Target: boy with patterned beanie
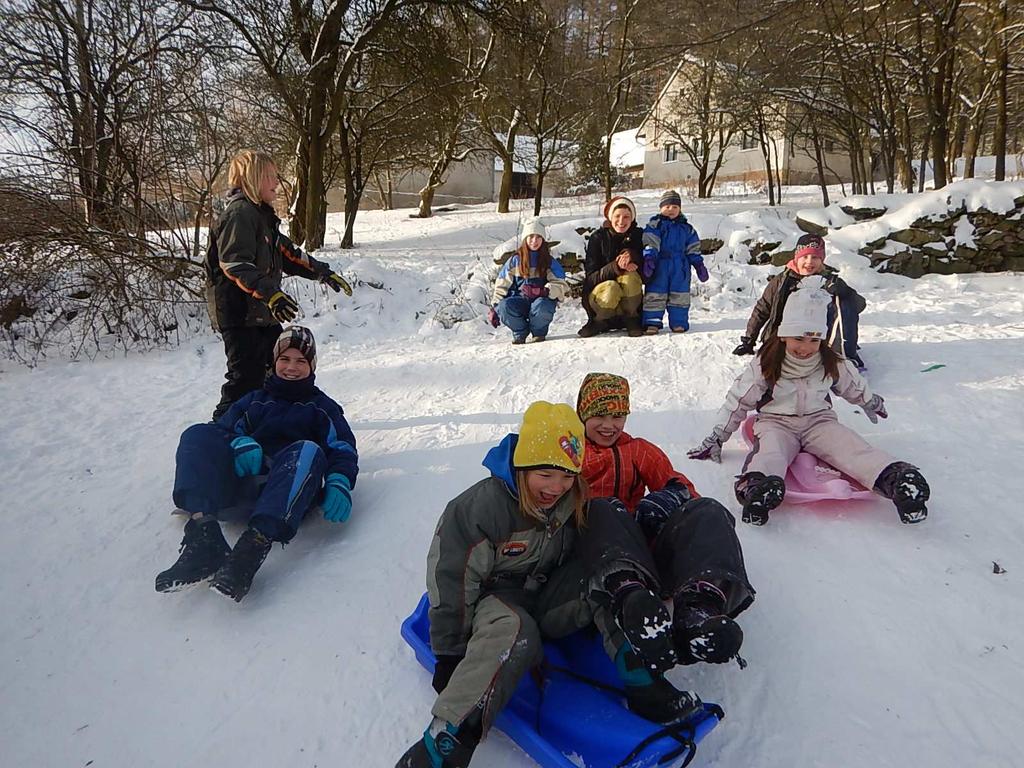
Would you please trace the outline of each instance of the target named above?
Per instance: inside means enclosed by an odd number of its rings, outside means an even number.
[[[244,598],[274,541],[289,542],[304,518],[318,502],[327,521],[347,521],[352,508],[351,492],[358,474],[356,441],[339,405],[315,385],[316,342],[306,327],[292,326],[283,330],[273,347],[273,371],[262,387],[239,398],[217,421],[193,425],[182,433],[177,451],[173,499],[180,511],[188,515],[178,561],[155,577],[156,592],[178,591],[209,579],[211,589],[238,602]],[[245,529],[233,548],[226,543],[217,518],[224,510],[247,505],[253,491],[252,476],[266,475]]]
[[[613,497],[621,501],[647,539],[664,593],[673,600],[673,637],[679,662],[686,664],[701,661],[722,663],[738,655],[743,633],[733,619],[753,601],[755,593],[747,578],[741,548],[735,533],[735,520],[725,507],[713,499],[700,497],[688,477],[674,469],[667,455],[652,442],[626,434],[624,427],[630,411],[629,384],[625,378],[610,373],[588,373],[581,384],[576,411],[584,425],[586,441],[583,475],[594,497]]]

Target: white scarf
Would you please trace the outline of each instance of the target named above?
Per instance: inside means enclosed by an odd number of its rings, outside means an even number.
[[[821,355],[817,353],[806,359],[800,359],[787,352],[784,357],[781,368],[781,378],[794,379],[807,377],[818,371],[820,378],[824,379],[824,367]]]

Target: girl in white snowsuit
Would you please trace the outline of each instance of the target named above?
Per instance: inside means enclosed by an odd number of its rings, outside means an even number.
[[[758,412],[754,425],[754,443],[735,486],[736,497],[743,506],[742,521],[757,525],[767,523],[769,512],[784,500],[786,470],[800,451],[806,451],[894,502],[903,523],[916,523],[926,519],[929,486],[917,468],[867,444],[857,433],[839,423],[831,403],[831,392],[860,407],[873,423],[887,416],[883,399],[872,391],[852,363],[839,357],[826,343],[828,295],[819,276],[805,277],[786,303],[776,337],[768,339],[734,383],[716,417],[716,426],[699,447],[687,453],[692,459],[721,461],[721,448],[753,408]]]
[[[436,658],[433,685],[438,694],[424,735],[400,758],[396,768],[466,768],[474,750],[527,671],[542,659],[542,637],[564,637],[594,622],[621,677],[629,710],[657,722],[677,722],[702,707],[697,695],[676,689],[661,673],[678,663],[671,637],[671,619],[661,598],[657,570],[641,530],[621,504],[607,499],[590,500],[581,472],[586,448],[585,429],[571,406],[540,401],[527,408],[519,434],[510,434],[489,451],[483,463],[492,473],[450,501],[439,520],[428,554],[427,571],[431,648]]]

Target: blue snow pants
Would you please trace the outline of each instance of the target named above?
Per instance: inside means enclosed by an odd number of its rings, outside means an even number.
[[[514,338],[524,340],[530,333],[535,337],[546,337],[556,309],[557,302],[547,297],[539,297],[532,301],[522,296],[509,296],[499,302],[496,310],[500,320],[505,325],[512,331]]]
[[[230,444],[233,437],[213,423],[191,425],[182,433],[176,455],[176,467],[172,501],[182,510],[216,517],[219,512],[244,502],[247,483],[234,472],[234,453]],[[271,457],[264,456],[264,470],[269,466],[269,475],[256,500],[248,521],[250,526],[274,541],[287,542],[294,536],[303,518],[315,503],[322,487],[327,458],[321,448],[312,441],[295,441]]]
[[[669,327],[689,329],[691,266],[685,256],[671,256],[659,255],[655,271],[646,284],[643,303],[642,322],[644,326],[663,327],[663,318],[667,307]]]

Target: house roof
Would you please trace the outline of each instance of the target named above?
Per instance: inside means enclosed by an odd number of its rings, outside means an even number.
[[[645,160],[645,141],[638,135],[639,127],[614,133],[611,137],[610,160],[612,167],[627,168],[643,165]]]

